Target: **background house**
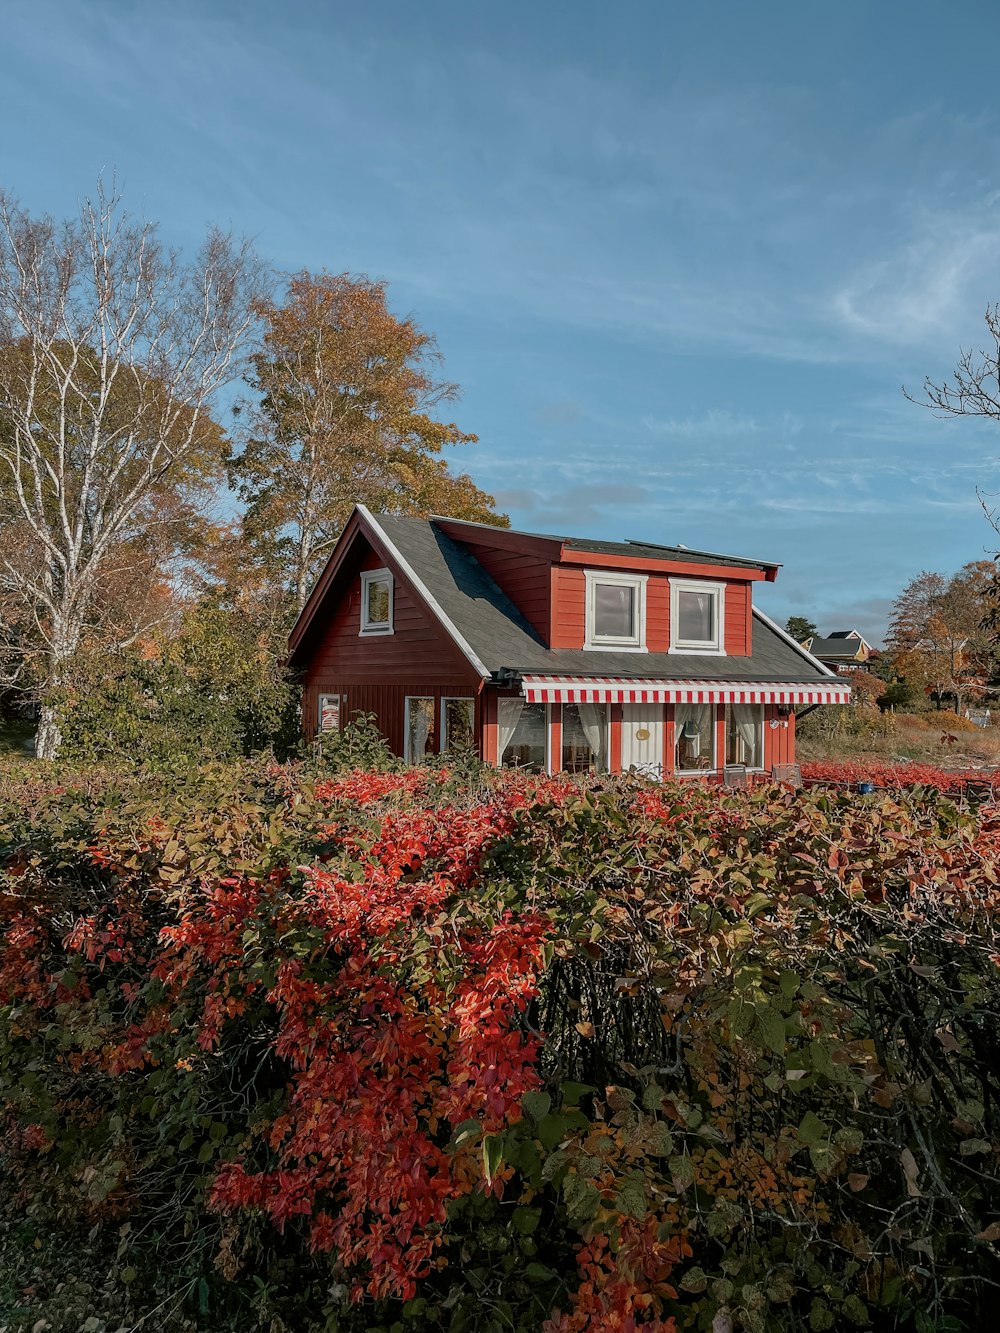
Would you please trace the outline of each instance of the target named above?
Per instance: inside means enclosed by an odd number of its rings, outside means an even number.
[[[827,637],[813,636],[805,640],[802,645],[813,657],[839,674],[845,674],[862,669],[872,656],[874,651],[858,631],[852,629],[832,632]]]

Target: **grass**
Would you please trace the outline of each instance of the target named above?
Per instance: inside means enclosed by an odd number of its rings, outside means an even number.
[[[869,709],[831,707],[818,710],[800,723],[796,743],[797,758],[801,761],[848,759],[855,760],[871,759],[883,762],[911,761],[929,764],[949,770],[975,770],[1000,766],[1000,727],[980,728],[946,710],[915,714],[881,714]]]

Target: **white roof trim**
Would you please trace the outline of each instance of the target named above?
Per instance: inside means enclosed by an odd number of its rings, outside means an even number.
[[[763,612],[758,606],[752,605],[752,614],[764,622],[768,627],[793,648],[811,665],[823,675],[837,678],[837,673],[829,669],[826,665],[804,648],[784,629]]]
[[[374,529],[388,552],[405,573],[408,580],[436,616],[463,654],[484,679],[488,679],[492,674],[475,653],[471,646],[451,620],[406,559],[377,522],[375,517],[364,505],[358,504],[356,508],[364,523]]]

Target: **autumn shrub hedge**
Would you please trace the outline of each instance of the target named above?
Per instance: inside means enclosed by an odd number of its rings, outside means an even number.
[[[880,789],[895,790],[923,787],[934,791],[982,798],[1000,789],[1000,770],[993,769],[961,770],[942,769],[939,765],[916,762],[885,762],[870,758],[856,760],[820,760],[804,762],[800,766],[803,779],[809,784],[848,785],[871,783]]]
[[[816,1330],[862,1327],[958,1333],[987,1326],[1000,1277],[1000,941],[997,924],[1000,819],[991,805],[968,808],[929,790],[861,797],[846,791],[744,791],[413,770],[310,780],[291,768],[204,771],[186,784],[108,784],[91,796],[67,789],[3,811],[0,971],[1,1326],[79,1329],[87,1317],[160,1328],[303,1330]],[[86,1293],[58,1258],[87,1252]]]

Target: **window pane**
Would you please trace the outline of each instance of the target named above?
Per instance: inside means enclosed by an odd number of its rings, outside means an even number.
[[[472,748],[474,744],[474,703],[473,699],[451,698],[444,701],[445,713],[445,748]]]
[[[607,708],[601,704],[564,704],[562,710],[562,770],[572,773],[605,771],[606,766]]]
[[[383,580],[368,582],[367,611],[367,622],[368,626],[379,625],[389,625],[389,605],[390,595],[388,582]]]
[[[514,732],[501,757],[501,763],[506,766],[519,766],[538,772],[544,772],[546,764],[546,704],[525,703],[521,709]]]
[[[634,638],[636,633],[634,622],[634,610],[635,588],[612,584],[596,583],[594,587],[594,634],[598,637]]]
[[[715,600],[717,595],[713,592],[697,592],[682,590],[677,593],[678,617],[677,635],[680,641],[706,643],[715,641]]]
[[[763,768],[763,705],[728,705],[726,709],[726,763],[743,764],[751,768]]]
[[[677,704],[675,710],[675,771],[682,772],[710,770],[715,768],[714,747],[714,707],[709,704]]]
[[[406,737],[406,753],[410,763],[420,763],[434,748],[434,698],[411,698],[407,700]]]

